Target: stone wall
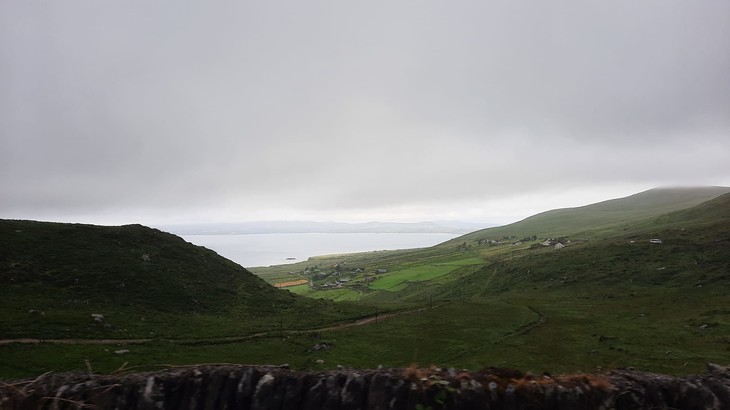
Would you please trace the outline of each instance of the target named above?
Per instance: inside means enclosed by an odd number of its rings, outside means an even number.
[[[71,373],[48,373],[31,380],[0,381],[0,409],[279,409],[531,409],[730,409],[730,372],[727,367],[708,365],[708,373],[704,375],[675,377],[630,370],[602,373],[553,376],[524,374],[518,371],[493,368],[474,373],[456,371],[452,369],[415,369],[345,370],[321,372],[297,372],[278,367],[212,366],[177,367],[155,372],[103,375]]]

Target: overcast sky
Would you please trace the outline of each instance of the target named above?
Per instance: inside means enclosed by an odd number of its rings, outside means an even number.
[[[422,220],[511,221],[551,208],[582,205],[665,185],[730,185],[730,2],[721,0],[593,1],[215,1],[0,0],[0,217],[98,223],[181,223],[289,219],[418,221]]]

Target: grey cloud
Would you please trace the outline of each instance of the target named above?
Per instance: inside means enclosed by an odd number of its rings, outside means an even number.
[[[315,210],[340,209],[487,200],[532,191],[619,184],[729,183],[730,171],[719,154],[730,151],[730,3],[710,1],[590,2],[370,2],[357,4],[338,2],[228,2],[195,5],[161,1],[106,4],[85,1],[0,3],[0,210],[14,215],[104,209],[212,209],[219,205],[246,210],[278,206]]]

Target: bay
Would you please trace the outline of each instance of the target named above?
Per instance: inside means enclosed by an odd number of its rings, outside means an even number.
[[[313,256],[386,250],[417,248],[432,246],[459,236],[459,234],[432,233],[277,233],[275,234],[236,234],[214,235],[180,235],[188,242],[211,249],[220,255],[245,267],[269,266],[304,261]]]

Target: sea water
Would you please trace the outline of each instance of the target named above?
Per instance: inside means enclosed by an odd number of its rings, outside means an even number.
[[[265,266],[292,263],[303,261],[313,256],[348,253],[429,247],[459,236],[456,234],[428,233],[277,233],[275,234],[235,234],[213,235],[181,235],[186,241],[211,249],[220,255],[245,267]]]

